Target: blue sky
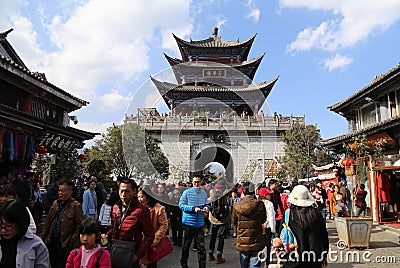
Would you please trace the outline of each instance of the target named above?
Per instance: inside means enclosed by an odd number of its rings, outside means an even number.
[[[323,138],[333,137],[347,132],[347,123],[341,116],[329,111],[326,107],[343,99],[371,82],[374,76],[386,72],[400,62],[400,0],[373,1],[369,0],[251,0],[247,1],[223,0],[190,1],[186,0],[72,0],[68,1],[46,0],[2,0],[0,12],[0,32],[15,28],[7,37],[25,63],[31,70],[45,73],[49,81],[74,95],[90,102],[88,106],[74,113],[80,122],[75,126],[88,131],[102,132],[113,123],[121,123],[130,102],[134,102],[138,107],[154,106],[159,96],[156,92],[144,91],[143,87],[148,84],[149,76],[159,73],[169,67],[162,53],[181,58],[171,33],[183,39],[200,40],[210,36],[212,27],[217,26],[221,37],[228,40],[244,40],[257,33],[249,58],[254,58],[266,53],[253,82],[268,81],[276,77],[281,76],[267,100],[270,110],[285,115],[306,116],[307,124],[317,124]]]

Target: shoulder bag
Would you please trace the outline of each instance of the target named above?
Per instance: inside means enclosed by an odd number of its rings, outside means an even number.
[[[137,249],[138,244],[134,241],[121,240],[112,238],[111,242],[110,251],[111,263],[113,268],[122,268],[131,267],[135,253]],[[119,206],[116,212],[114,218],[113,234],[117,234],[116,237],[119,237],[119,233],[121,226],[126,214],[129,209],[129,205],[120,219],[118,215],[119,210]],[[117,229],[117,224],[119,225]]]
[[[149,261],[153,263],[158,261],[173,251],[173,247],[168,237],[164,236],[160,241],[155,247],[150,247],[150,248],[147,253],[148,253],[148,257]]]

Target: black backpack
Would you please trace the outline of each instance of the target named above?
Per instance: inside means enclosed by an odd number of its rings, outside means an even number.
[[[215,219],[221,220],[225,218],[229,213],[229,209],[228,204],[225,197],[220,197],[216,196],[216,200],[213,202],[212,202],[210,211],[213,217],[217,218]]]

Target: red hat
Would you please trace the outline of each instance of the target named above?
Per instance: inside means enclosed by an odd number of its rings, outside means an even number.
[[[268,188],[264,187],[260,189],[258,193],[260,197],[262,197],[268,194],[273,194],[274,192],[274,191]]]
[[[222,184],[218,183],[216,184],[215,184],[214,188],[217,189],[223,189],[226,187]]]

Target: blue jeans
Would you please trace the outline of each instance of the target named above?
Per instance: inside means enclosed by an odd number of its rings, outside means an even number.
[[[256,268],[261,267],[261,261],[259,255],[261,254],[258,252],[251,251],[253,252],[240,252],[240,262],[241,268]]]
[[[227,224],[217,225],[212,224],[211,227],[211,236],[209,244],[209,253],[213,253],[215,248],[216,239],[218,238],[217,255],[222,255],[224,246],[224,238],[226,230],[228,225]]]

